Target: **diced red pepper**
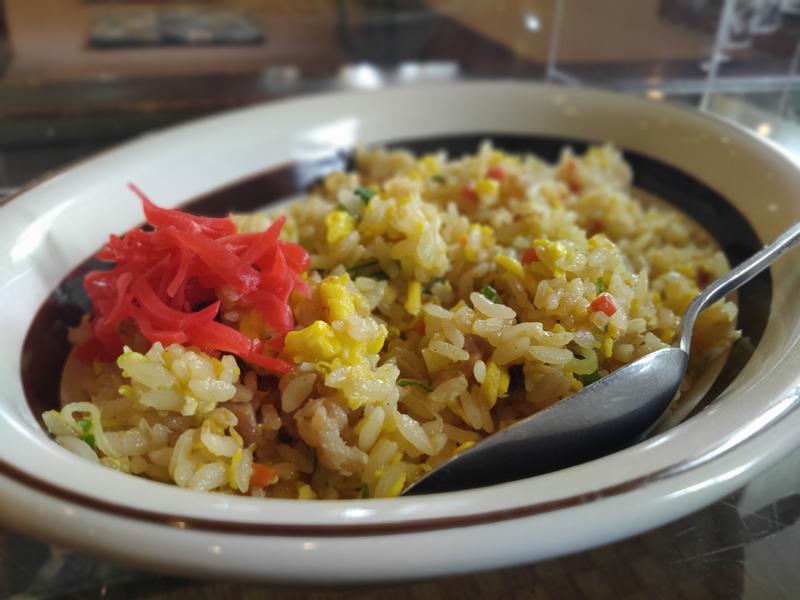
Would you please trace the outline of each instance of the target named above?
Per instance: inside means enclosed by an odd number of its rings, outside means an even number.
[[[501,166],[497,165],[489,168],[486,173],[486,177],[498,181],[502,181],[506,176],[506,172]]]
[[[602,293],[595,298],[590,304],[590,309],[593,313],[599,311],[604,313],[609,317],[613,316],[618,311],[613,297],[607,293]]]
[[[480,197],[476,191],[472,188],[468,186],[464,186],[461,190],[461,194],[464,199],[469,202],[473,204],[480,204]]]
[[[522,256],[521,261],[523,265],[526,265],[539,260],[535,248],[531,247],[525,251],[525,252]]]

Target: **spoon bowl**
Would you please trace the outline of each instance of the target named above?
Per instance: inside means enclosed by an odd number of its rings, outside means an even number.
[[[404,495],[433,493],[486,486],[541,474],[589,460],[624,447],[643,434],[642,423],[654,424],[671,403],[678,389],[680,378],[676,379],[673,373],[684,372],[688,363],[688,354],[679,348],[666,348],[654,352],[620,369],[527,419],[515,423],[456,456],[407,488]]]
[[[405,490],[402,495],[411,495],[462,490],[506,482],[537,475],[584,462],[620,449],[647,434],[669,407],[679,389],[688,364],[692,328],[699,313],[752,279],[800,241],[800,222],[783,233],[773,242],[709,285],[693,300],[683,317],[675,346],[657,350],[617,370],[548,408],[493,434],[429,472]]]

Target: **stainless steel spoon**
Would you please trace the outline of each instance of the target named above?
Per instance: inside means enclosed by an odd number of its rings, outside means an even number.
[[[800,222],[761,250],[725,275],[713,282],[695,298],[685,313],[675,346],[656,351],[614,372],[550,407],[490,436],[428,473],[406,489],[403,496],[469,489],[520,479],[577,464],[620,449],[648,432],[667,409],[674,398],[687,368],[693,325],[700,312],[755,277],[800,241]]]

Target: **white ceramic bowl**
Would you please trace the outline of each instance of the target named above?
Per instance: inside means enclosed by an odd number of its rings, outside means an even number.
[[[303,182],[338,149],[397,140],[443,139],[466,134],[613,142],[627,151],[701,184],[737,209],[762,240],[770,240],[800,217],[800,170],[779,148],[717,119],[667,105],[595,91],[515,83],[468,83],[311,97],[241,110],[146,136],[80,164],[28,190],[0,208],[0,324],[4,351],[0,356],[0,518],[7,525],[54,542],[151,568],[185,574],[315,582],[368,581],[426,577],[530,562],[622,538],[669,521],[725,495],[796,447],[800,425],[798,373],[798,262],[789,257],[772,268],[772,299],[761,315],[761,338],[745,367],[711,407],[681,425],[646,442],[598,460],[536,478],[467,492],[386,500],[312,502],[265,500],[191,492],[100,468],[66,452],[46,437],[26,399],[20,375],[22,343],[38,308],[67,273],[98,249],[111,232],[121,233],[141,222],[140,206],[124,185],[133,180],[164,205],[176,205],[281,165],[283,189],[260,190],[266,197],[292,193],[292,185]],[[704,211],[703,194],[685,204]]]

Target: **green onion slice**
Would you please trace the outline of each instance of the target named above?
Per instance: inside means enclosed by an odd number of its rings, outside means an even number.
[[[431,393],[432,389],[428,384],[416,380],[408,379],[398,379],[396,384],[402,387],[410,386],[417,387],[426,391]]]
[[[93,449],[91,450],[96,450],[95,440],[95,436],[92,434],[86,434],[80,439],[83,441]]]
[[[498,293],[492,286],[487,284],[481,291],[481,294],[485,296],[489,301],[496,303],[501,299]]]
[[[376,191],[369,187],[359,187],[354,190],[354,193],[365,205],[369,203],[370,199],[376,194]]]
[[[595,283],[598,296],[599,295],[605,292],[606,290],[605,284],[601,278],[600,279],[599,277]]]
[[[595,371],[586,375],[576,375],[576,377],[583,385],[585,387],[593,383],[601,378],[599,373],[596,369]]]
[[[357,272],[365,269],[369,269],[371,267],[377,266],[379,263],[377,259],[372,259],[362,262],[363,263],[358,263],[346,269],[348,273],[353,274]]]

